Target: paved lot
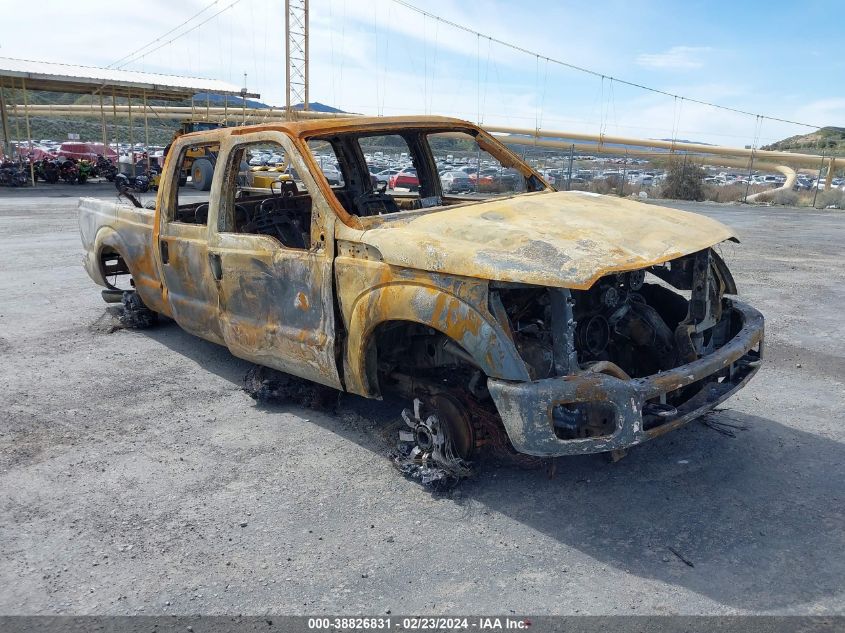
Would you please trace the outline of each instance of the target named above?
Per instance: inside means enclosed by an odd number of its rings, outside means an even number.
[[[845,343],[845,213],[686,204],[737,228],[744,244],[723,248],[743,295],[767,316],[767,363],[756,379],[717,415],[721,420],[748,428],[732,439],[698,423],[639,447],[615,465],[596,457],[559,459],[551,469],[488,458],[451,498],[439,498],[398,475],[385,457],[399,405],[346,398],[338,416],[288,406],[255,404],[239,387],[248,366],[221,348],[192,337],[171,324],[147,331],[112,330],[114,319],[81,268],[74,196],[110,188],[90,185],[0,194],[0,613],[195,613],[446,612],[637,614],[696,613],[845,613]],[[671,546],[695,564],[689,567],[668,550]]]

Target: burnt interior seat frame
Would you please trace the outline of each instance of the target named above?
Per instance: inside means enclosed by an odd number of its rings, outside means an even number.
[[[268,235],[277,239],[286,247],[300,249],[307,249],[310,243],[311,201],[310,195],[295,193],[295,188],[288,188],[286,194],[240,200],[235,206],[235,231],[239,233],[260,234]]]

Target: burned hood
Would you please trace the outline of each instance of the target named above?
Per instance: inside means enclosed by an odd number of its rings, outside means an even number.
[[[501,281],[580,289],[589,288],[598,278],[612,272],[632,270],[663,262],[710,247],[734,236],[731,230],[719,222],[701,215],[620,198],[580,192],[542,192],[452,208],[437,212],[390,220],[361,234],[360,241],[377,249],[386,263],[429,271]]]

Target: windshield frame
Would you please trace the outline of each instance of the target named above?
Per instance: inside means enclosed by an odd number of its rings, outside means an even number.
[[[357,129],[330,132],[316,131],[304,133],[297,139],[300,151],[311,169],[313,176],[328,204],[343,223],[353,228],[368,228],[391,220],[444,211],[450,209],[513,197],[555,191],[539,173],[492,135],[469,123],[451,125],[443,122],[431,123],[420,122],[379,126],[371,125]],[[345,154],[356,154],[338,162],[344,179],[349,182],[343,169],[354,170],[369,176],[370,171],[357,140],[361,138],[398,134],[407,140],[412,153],[417,154],[416,161],[422,163],[411,166],[420,174],[421,169],[427,173],[434,190],[419,193],[435,194],[440,200],[441,204],[424,208],[403,209],[379,215],[360,215],[346,208],[334,189],[329,184],[309,146],[309,141],[319,140],[328,142]],[[442,204],[443,198],[455,199],[442,194],[440,182],[427,136],[446,133],[463,133],[474,138],[481,149],[500,162],[503,169],[517,169],[526,180],[526,190],[521,192],[507,192],[482,198],[468,198],[448,204]],[[348,151],[351,142],[358,148],[357,152]]]

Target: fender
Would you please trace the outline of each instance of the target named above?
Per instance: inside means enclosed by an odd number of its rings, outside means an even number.
[[[85,267],[90,277],[99,285],[106,287],[109,285],[105,277],[103,268],[101,264],[101,256],[104,248],[108,247],[120,253],[124,258],[127,251],[126,246],[122,238],[113,228],[107,227],[100,227],[96,234],[90,249],[86,249],[84,260]]]
[[[169,315],[170,311],[162,294],[162,286],[153,261],[149,236],[146,232],[121,234],[110,226],[104,226],[97,231],[92,248],[86,255],[85,267],[96,283],[104,286],[108,285],[104,277],[100,257],[103,249],[107,247],[116,251],[123,257],[135,283],[136,290],[146,305],[155,311]]]
[[[391,321],[408,321],[428,326],[449,337],[469,353],[487,376],[514,381],[531,380],[528,371],[512,342],[492,315],[481,311],[460,297],[436,286],[397,280],[371,289],[358,296],[350,312],[344,366],[347,391],[368,397],[379,397],[378,386],[373,383],[367,366],[370,347],[376,326]]]

